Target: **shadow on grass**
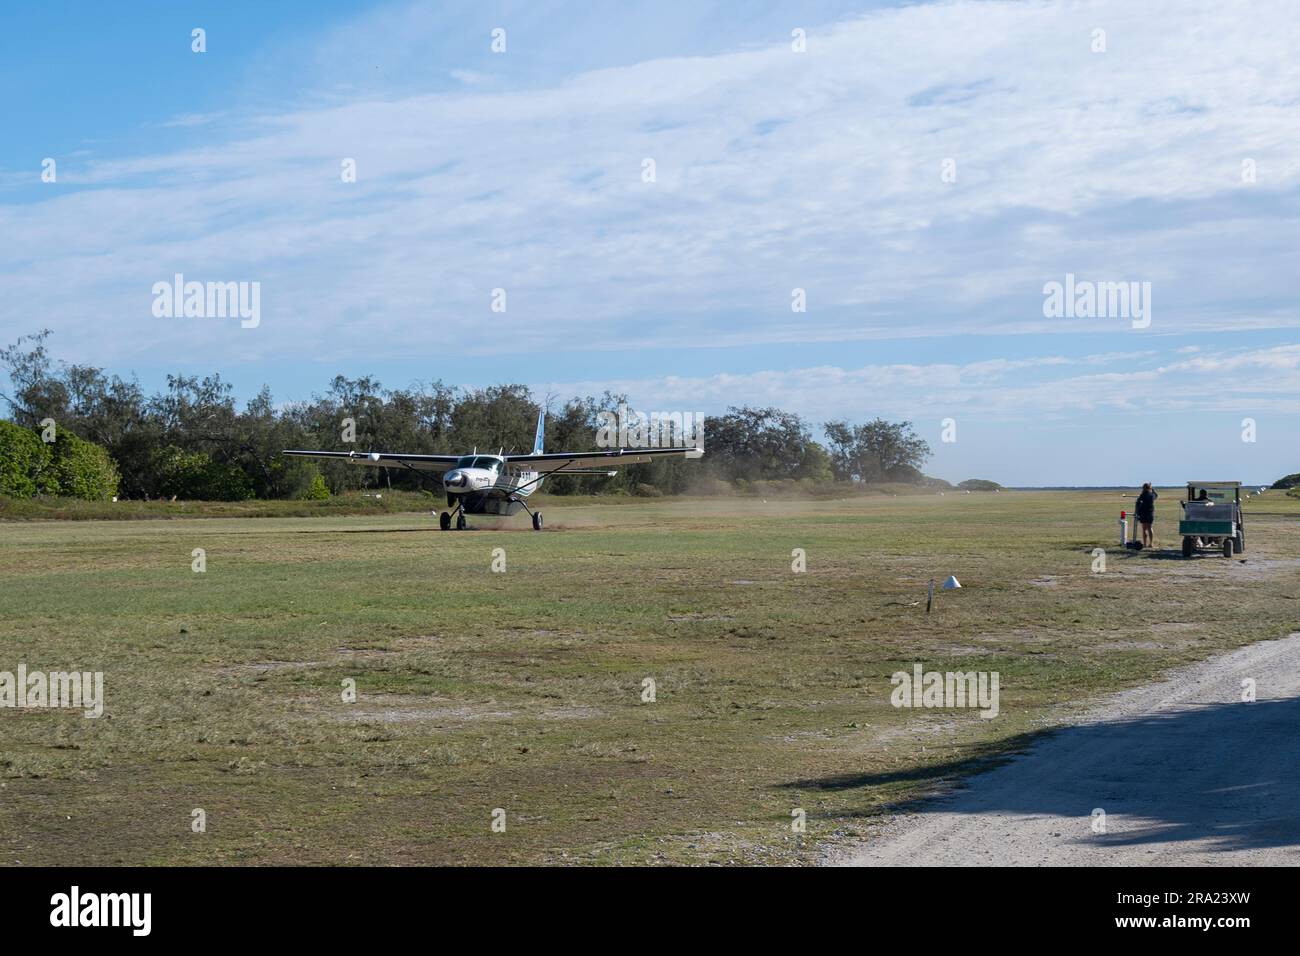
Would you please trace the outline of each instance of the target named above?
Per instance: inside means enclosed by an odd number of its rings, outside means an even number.
[[[1221,561],[1226,560],[1221,552],[1215,551],[1194,552],[1190,557],[1184,558],[1180,549],[1146,549],[1132,554],[1135,559],[1162,560],[1172,560],[1180,562],[1192,562],[1200,560]],[[1231,560],[1248,560],[1234,556]]]

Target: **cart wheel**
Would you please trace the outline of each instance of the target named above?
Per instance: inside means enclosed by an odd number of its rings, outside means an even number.
[[[1182,554],[1184,558],[1189,558],[1192,556],[1193,548],[1193,542],[1191,536],[1184,536],[1182,543]]]
[[[1233,538],[1225,538],[1223,541],[1223,556],[1230,559],[1233,555],[1233,550],[1234,542]]]
[[[449,512],[442,512],[439,517],[439,525],[441,530],[449,530],[451,525],[451,518]]]
[[[1244,533],[1239,533],[1236,538],[1234,544],[1234,550],[1236,554],[1240,554],[1244,552]]]

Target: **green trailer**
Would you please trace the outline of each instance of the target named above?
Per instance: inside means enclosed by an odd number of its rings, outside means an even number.
[[[1179,524],[1179,533],[1182,537],[1182,554],[1186,559],[1199,551],[1221,551],[1225,558],[1244,552],[1245,538],[1240,496],[1241,483],[1236,481],[1210,481],[1206,482],[1187,482],[1187,499],[1180,503],[1182,514]]]

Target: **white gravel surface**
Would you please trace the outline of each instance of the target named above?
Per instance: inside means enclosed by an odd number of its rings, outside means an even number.
[[[1175,672],[1165,681],[1110,696],[1071,727],[1052,733],[1006,764],[971,778],[965,787],[891,820],[865,845],[838,861],[853,865],[1300,865],[1300,633],[1287,638],[1251,645]],[[1242,681],[1254,679],[1256,702],[1244,703]],[[1099,831],[1094,810],[1104,811],[1104,831]]]

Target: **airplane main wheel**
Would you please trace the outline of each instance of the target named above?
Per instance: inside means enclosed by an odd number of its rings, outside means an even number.
[[[451,523],[451,515],[447,512],[443,512],[440,514],[439,521],[440,529],[445,531],[450,529]]]
[[[534,512],[532,520],[534,530],[538,531],[542,530],[543,524],[542,514],[539,512]]]
[[[466,521],[465,517],[463,513],[458,514],[456,521],[456,526],[457,530],[464,530],[466,527]]]

